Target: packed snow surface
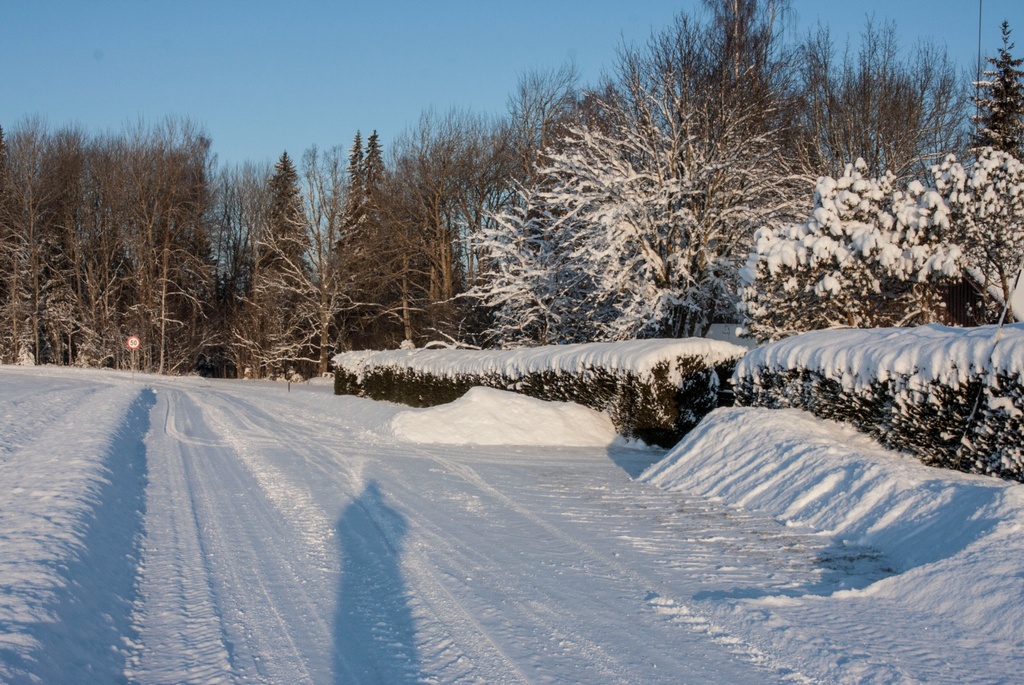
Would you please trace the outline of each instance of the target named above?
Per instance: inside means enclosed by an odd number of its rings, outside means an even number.
[[[404,368],[443,377],[471,375],[501,374],[513,378],[546,371],[580,373],[592,368],[633,373],[638,376],[646,375],[660,363],[687,357],[696,357],[704,360],[710,366],[739,358],[747,351],[744,347],[724,341],[699,338],[683,339],[654,339],[607,343],[594,343],[547,346],[512,350],[488,351],[431,349],[344,352],[332,358],[335,366],[360,375],[370,368],[378,366]],[[678,369],[670,368],[670,380],[679,380],[671,376]]]
[[[736,377],[757,377],[760,369],[779,370],[805,368],[842,382],[847,388],[863,388],[875,380],[884,381],[890,376],[904,375],[921,384],[938,381],[955,388],[970,378],[982,374],[1024,374],[1024,324],[1005,325],[1000,333],[995,325],[972,328],[954,328],[938,325],[928,325],[910,328],[849,329],[813,331],[757,348],[746,355],[736,366]]]
[[[846,428],[793,411],[717,410],[673,451],[630,449],[619,443],[568,447],[569,427],[559,434],[542,425],[564,410],[489,391],[470,396],[440,412],[332,395],[330,385],[211,381],[39,368],[0,368],[0,683],[695,683],[1014,682],[1024,669],[1023,486],[936,470],[883,450]],[[455,424],[476,415],[478,435],[503,444],[469,444]],[[402,416],[427,416],[428,435],[397,434]],[[447,445],[427,442],[449,431]]]

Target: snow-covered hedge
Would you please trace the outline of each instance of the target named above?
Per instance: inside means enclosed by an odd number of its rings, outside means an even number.
[[[575,402],[608,413],[620,434],[667,446],[673,444],[718,403],[719,380],[745,352],[744,348],[729,343],[702,339],[675,339],[565,345],[501,351],[438,350],[404,350],[373,352],[345,352],[334,357],[336,394],[351,394],[423,407],[454,401],[476,385],[514,391],[540,399]]]
[[[738,363],[733,380],[738,405],[804,408],[823,418],[849,422],[887,446],[914,454],[926,464],[1024,481],[1024,324],[1005,326],[997,342],[996,326],[962,329],[933,325],[909,328],[815,331],[756,349]]]

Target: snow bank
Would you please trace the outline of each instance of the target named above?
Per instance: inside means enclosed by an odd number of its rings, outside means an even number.
[[[532,445],[607,446],[616,440],[617,433],[609,418],[604,414],[572,403],[543,401],[509,392],[476,386],[455,402],[430,408],[406,410],[395,415],[388,424],[390,431],[398,438],[413,442],[464,445]]]
[[[847,544],[870,547],[881,552],[889,566],[901,575],[884,580],[864,591],[912,596],[923,611],[947,611],[978,626],[991,624],[1006,635],[1020,635],[1024,627],[1024,606],[1018,601],[1024,590],[1019,561],[1024,555],[1024,487],[999,480],[933,469],[884,449],[847,426],[819,420],[802,411],[736,408],[715,410],[660,462],[645,471],[639,479],[669,490],[682,490],[719,499],[727,504],[768,515],[789,526],[804,526]]]
[[[333,359],[334,366],[353,371],[360,375],[371,367],[388,366],[412,370],[442,377],[497,375],[519,377],[551,371],[566,373],[583,373],[593,368],[644,376],[648,375],[660,364],[680,358],[691,357],[700,358],[709,366],[730,362],[742,356],[747,349],[728,342],[700,338],[636,340],[612,343],[594,343],[548,346],[511,350],[443,350],[429,349],[378,351],[357,351],[338,354]],[[681,381],[678,371],[674,370],[670,381]]]

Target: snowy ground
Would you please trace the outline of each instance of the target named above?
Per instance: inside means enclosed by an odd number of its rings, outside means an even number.
[[[330,393],[329,384],[293,385],[138,377],[110,373],[0,367],[0,681],[58,683],[520,683],[1013,682],[1024,669],[1024,486],[933,470],[881,450],[847,430],[791,411],[719,410],[673,451],[638,450],[613,439],[603,418],[571,405],[552,407],[486,390],[449,406],[419,411]]]

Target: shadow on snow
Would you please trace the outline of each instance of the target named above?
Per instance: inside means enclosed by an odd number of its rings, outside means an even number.
[[[24,682],[69,683],[83,682],[83,678],[96,682],[123,682],[125,663],[124,636],[132,634],[131,612],[136,593],[135,579],[145,508],[145,488],[147,477],[146,449],[143,441],[150,425],[149,413],[156,400],[152,389],[144,389],[130,406],[102,460],[109,473],[92,494],[93,510],[79,522],[85,531],[80,545],[70,559],[54,562],[65,581],[45,604],[51,620],[31,622],[22,626],[0,625],[0,633],[23,631],[35,646],[28,655],[0,647],[0,661],[18,675],[12,682]]]
[[[666,449],[657,448],[639,449],[614,445],[610,445],[607,449],[607,454],[611,461],[626,472],[629,477],[634,480],[649,467],[665,458],[668,453]]]
[[[386,503],[378,483],[371,481],[357,498],[345,508],[337,523],[341,557],[341,575],[334,621],[334,679],[336,683],[384,683],[396,685],[421,682],[415,642],[415,629],[400,565],[403,542],[407,529],[404,517]]]
[[[868,546],[849,544],[841,540],[810,536],[791,549],[780,547],[777,551],[780,563],[788,555],[804,556],[817,571],[805,582],[786,588],[776,586],[758,587],[738,587],[699,591],[692,598],[699,601],[750,599],[776,596],[797,597],[810,595],[827,596],[841,590],[862,589],[878,581],[900,572],[882,552]],[[638,449],[613,445],[607,448],[607,456],[633,480],[637,479],[647,468],[664,459],[671,450],[658,448]],[[675,513],[685,515],[685,509],[677,509]],[[781,522],[774,521],[781,528],[785,528]]]

